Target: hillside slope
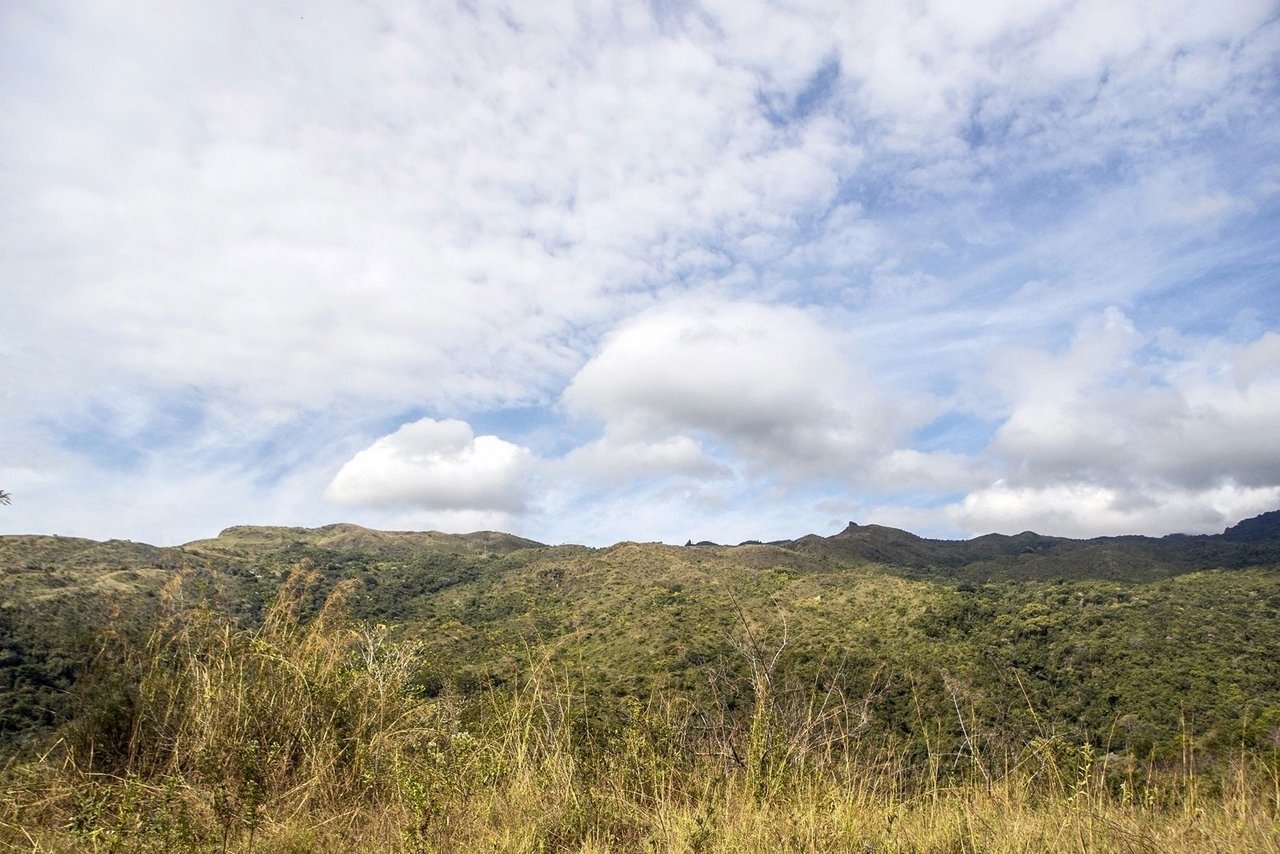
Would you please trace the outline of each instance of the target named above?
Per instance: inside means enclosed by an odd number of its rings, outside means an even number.
[[[77,686],[108,629],[141,632],[165,609],[158,591],[182,567],[210,605],[252,625],[289,567],[305,562],[321,574],[306,607],[318,608],[328,590],[345,579],[359,583],[348,604],[357,620],[388,624],[395,635],[423,645],[417,679],[421,690],[471,692],[515,684],[537,664],[573,674],[575,684],[606,703],[661,694],[729,712],[749,705],[753,673],[767,662],[778,686],[799,698],[816,688],[866,700],[867,721],[884,737],[917,740],[921,714],[941,727],[939,737],[959,738],[958,705],[993,739],[1026,741],[1048,720],[1074,736],[1140,751],[1174,752],[1184,726],[1221,745],[1280,734],[1280,570],[1280,513],[1269,513],[1212,536],[1115,537],[1081,541],[1024,534],[939,542],[882,526],[853,524],[834,536],[735,546],[621,543],[604,549],[547,545],[501,533],[381,532],[343,523],[315,529],[243,526],[176,548],[51,537],[0,537],[0,737],[11,743],[36,740],[75,713]]]

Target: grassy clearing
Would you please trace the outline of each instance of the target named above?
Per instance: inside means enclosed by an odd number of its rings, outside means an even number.
[[[967,750],[912,752],[868,732],[864,701],[832,694],[784,692],[773,679],[777,658],[747,633],[741,646],[749,702],[737,709],[656,698],[604,709],[552,662],[554,650],[526,651],[525,676],[513,690],[479,696],[422,698],[412,688],[421,646],[391,640],[384,629],[350,621],[344,607],[351,588],[340,585],[312,620],[298,616],[315,577],[300,570],[291,575],[258,628],[241,628],[188,596],[180,577],[165,592],[169,617],[142,648],[110,642],[77,724],[41,760],[10,763],[0,783],[0,845],[16,850],[157,851],[613,851],[1280,851],[1280,779],[1278,757],[1246,750],[1208,761],[1188,748],[1179,764],[1156,766],[1048,735],[1001,751],[966,729]],[[921,734],[941,724],[920,718]]]

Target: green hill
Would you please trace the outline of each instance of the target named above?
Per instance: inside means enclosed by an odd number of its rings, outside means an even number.
[[[961,692],[994,738],[1024,739],[1038,716],[1049,716],[1076,736],[1142,750],[1173,751],[1185,725],[1224,744],[1265,737],[1271,716],[1280,715],[1280,632],[1280,575],[1274,561],[1280,546],[1280,513],[1269,513],[1215,536],[1115,537],[1080,541],[1028,533],[960,541],[930,540],[883,526],[851,524],[840,533],[769,544],[674,546],[625,543],[602,549],[547,545],[501,533],[382,532],[343,523],[315,529],[243,526],[174,549],[127,542],[27,536],[0,537],[0,732],[8,743],[31,741],[74,714],[75,686],[107,625],[145,626],[154,616],[160,589],[179,566],[195,572],[209,601],[247,625],[255,623],[286,570],[304,561],[324,576],[303,608],[314,610],[333,586],[348,578],[360,583],[349,603],[357,619],[393,625],[395,634],[424,644],[417,679],[425,692],[509,685],[539,655],[573,672],[587,691],[602,697],[644,699],[659,691],[700,702],[737,702],[750,666],[746,637],[777,653],[778,678],[794,688],[819,684],[874,699],[872,720],[885,735],[903,729],[903,718],[924,709],[942,718]]]
[[[1073,850],[1218,850],[1255,848],[1273,832],[1280,717],[1280,513],[1267,514],[1213,536],[1115,537],[1078,541],[1029,533],[944,542],[873,524],[766,544],[550,546],[500,533],[381,532],[342,523],[315,529],[243,526],[179,547],[34,536],[0,537],[0,749],[8,754],[0,845],[118,850],[258,850],[257,833],[272,833],[269,850],[618,850],[858,850],[1060,850],[1067,832]]]

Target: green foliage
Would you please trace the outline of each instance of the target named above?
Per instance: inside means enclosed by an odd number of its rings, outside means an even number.
[[[996,746],[1056,734],[1166,761],[1178,758],[1184,729],[1213,751],[1267,745],[1271,731],[1262,723],[1280,704],[1280,641],[1273,629],[1280,616],[1280,573],[1264,568],[1165,575],[1139,583],[1103,579],[1001,580],[966,581],[953,570],[847,563],[833,546],[853,541],[849,532],[818,544],[679,547],[623,543],[608,549],[534,547],[503,535],[384,534],[344,525],[321,530],[236,528],[214,541],[184,547],[190,577],[213,608],[239,627],[259,626],[284,575],[281,560],[302,557],[316,573],[297,603],[300,619],[314,618],[334,589],[344,589],[354,618],[389,625],[389,636],[421,645],[411,679],[427,695],[475,692],[516,683],[528,666],[527,649],[543,647],[592,699],[644,700],[660,692],[705,710],[718,704],[743,721],[754,696],[741,646],[743,624],[771,633],[788,624],[789,640],[776,663],[776,690],[866,698],[864,735],[919,755],[936,749],[962,755],[985,746],[968,742],[960,722],[969,717]],[[153,624],[161,585],[175,570],[145,564],[172,560],[129,544],[64,543],[57,538],[0,538],[0,551],[19,562],[24,542],[31,566],[6,570],[0,589],[0,735],[12,745],[31,744],[75,713],[75,692],[127,693],[101,681],[76,688],[102,641],[96,632],[107,625],[138,638]],[[135,568],[92,565],[94,553]],[[1004,538],[1022,548],[1049,548],[1025,538]],[[883,535],[868,526],[856,530],[861,542]],[[919,718],[940,722],[927,738]]]
[[[890,846],[893,822],[915,834],[918,850],[974,848],[972,815],[1044,828],[1103,814],[1128,837],[1077,824],[1078,847],[1195,848],[1180,817],[1229,802],[1249,834],[1275,820],[1274,785],[1280,737],[1280,574],[1274,566],[1186,571],[1215,540],[1180,564],[1139,543],[1073,545],[1031,535],[968,544],[968,563],[928,564],[952,547],[868,527],[831,538],[765,545],[674,547],[626,542],[607,549],[546,547],[502,535],[394,534],[334,525],[323,529],[240,528],[178,550],[52,538],[0,538],[0,733],[9,741],[12,806],[0,828],[45,828],[54,846],[124,850],[252,847],[269,835],[276,850],[503,847],[532,850],[654,846],[714,850],[818,849],[821,838]],[[870,549],[917,555],[915,564],[870,564],[863,553]],[[1020,840],[1027,847],[1063,847],[1046,829]],[[1236,544],[1265,551],[1269,543],[1251,527]],[[1116,561],[1128,553],[1138,562],[1131,578]]]
[[[1057,736],[1034,740],[1012,756],[972,750],[964,767],[943,776],[950,755],[930,752],[919,763],[899,750],[861,740],[864,699],[829,696],[806,705],[777,682],[777,667],[790,643],[790,630],[740,624],[750,703],[741,722],[721,706],[710,721],[705,710],[671,700],[623,701],[603,726],[580,686],[556,672],[548,650],[535,651],[517,685],[470,701],[426,701],[405,688],[412,648],[388,642],[382,630],[349,622],[339,590],[309,622],[300,618],[302,593],[316,579],[297,573],[289,578],[258,629],[235,629],[198,604],[178,608],[132,656],[138,683],[129,751],[104,759],[91,732],[82,731],[62,760],[11,764],[0,778],[0,845],[38,850],[150,851],[691,850],[723,851],[972,850],[1006,851],[1263,850],[1280,820],[1275,758],[1244,752],[1210,775],[1187,756],[1177,768],[1158,770]],[[982,732],[967,728],[972,745],[984,741]]]

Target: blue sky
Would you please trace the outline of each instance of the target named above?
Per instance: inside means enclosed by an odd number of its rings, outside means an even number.
[[[552,543],[769,539],[838,531],[850,519],[951,537],[1030,529],[1064,536],[1214,531],[1280,504],[1280,7],[1270,2],[725,3],[262,3],[16,2],[0,6],[0,483],[14,501],[0,511],[0,533],[54,533],[177,544],[241,523],[315,525],[344,520],[384,529],[507,530]]]

